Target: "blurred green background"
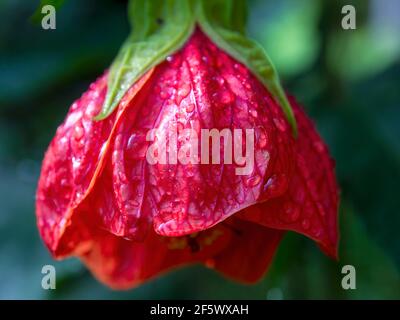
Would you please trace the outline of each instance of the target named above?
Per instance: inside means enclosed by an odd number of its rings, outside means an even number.
[[[34,212],[34,195],[43,153],[71,104],[110,63],[129,30],[125,12],[126,1],[67,0],[57,12],[57,30],[46,31],[31,22],[30,18],[40,1],[0,0],[0,298],[69,299],[182,298],[331,299],[400,299],[400,187],[400,0],[325,1],[321,0],[249,0],[249,33],[264,46],[280,72],[285,86],[304,105],[328,144],[337,164],[337,173],[342,191],[340,217],[341,238],[339,262],[332,261],[321,253],[311,241],[299,235],[288,233],[279,249],[271,270],[262,282],[254,286],[244,286],[229,281],[210,270],[197,266],[175,271],[133,290],[122,292],[112,291],[95,281],[78,260],[53,261],[38,236]],[[57,270],[57,289],[46,291],[41,288],[41,269],[44,264],[54,264]],[[352,3],[357,9],[357,29],[345,31],[341,27],[341,7]],[[355,265],[357,273],[357,290],[341,289],[341,267],[347,264]]]

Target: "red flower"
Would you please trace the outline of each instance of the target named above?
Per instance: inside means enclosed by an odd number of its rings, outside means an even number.
[[[218,48],[201,32],[197,30],[182,49],[147,73],[129,89],[115,111],[106,119],[97,122],[92,118],[101,111],[107,88],[107,74],[98,79],[82,97],[72,105],[65,121],[59,128],[45,155],[37,193],[36,211],[41,236],[54,257],[78,256],[101,281],[114,288],[130,288],[173,267],[190,263],[201,262],[239,281],[252,282],[257,280],[266,272],[285,229],[300,232],[316,241],[329,256],[337,257],[337,212],[338,198],[333,166],[326,147],[311,122],[292,98],[291,103],[298,125],[298,138],[294,138],[286,117],[274,98],[246,67]],[[152,128],[161,128],[169,144],[173,143],[167,132],[173,128],[179,132],[189,127],[200,135],[200,129],[254,129],[254,169],[248,175],[236,175],[236,163],[206,164],[150,164],[145,158],[152,141],[146,141],[146,136]],[[178,140],[178,146],[186,142]]]

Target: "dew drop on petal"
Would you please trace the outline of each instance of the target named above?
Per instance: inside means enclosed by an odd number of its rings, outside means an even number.
[[[322,228],[318,227],[313,227],[312,229],[312,233],[314,237],[318,238],[322,236],[321,235],[323,234],[323,232]]]
[[[162,90],[159,95],[160,95],[161,100],[162,99],[166,99],[168,96],[167,92],[163,90]]]
[[[253,109],[250,109],[249,111],[250,115],[254,118],[257,118],[258,117],[258,113],[257,110]]]
[[[310,220],[306,219],[305,218],[302,222],[302,227],[304,230],[308,230],[310,227]]]
[[[313,145],[315,149],[317,152],[322,153],[325,151],[325,147],[323,143],[320,141],[314,141]]]
[[[128,201],[132,194],[131,189],[131,188],[129,184],[122,184],[120,188],[120,193],[123,201]]]
[[[274,174],[274,175],[270,177],[264,185],[263,190],[266,194],[267,197],[274,197],[278,196],[282,194],[287,190],[288,184],[288,180],[285,174]]]
[[[135,145],[137,137],[137,135],[135,134],[134,134],[130,135],[130,136],[127,143],[127,149],[133,149]]]
[[[325,209],[324,209],[323,205],[319,202],[317,202],[316,205],[319,213],[321,217],[325,217],[326,215]]]
[[[221,85],[222,86],[225,82],[224,78],[219,76],[216,78],[216,79],[220,86]]]
[[[261,130],[258,140],[258,146],[261,148],[265,148],[267,145],[267,135],[262,131]]]
[[[177,122],[176,127],[178,133],[180,133],[184,128],[185,127],[183,123],[181,122]]]
[[[84,130],[81,124],[79,124],[74,127],[74,137],[76,140],[80,140],[83,136],[84,134]]]
[[[281,131],[284,132],[286,131],[287,127],[283,119],[273,118],[273,122],[274,122],[276,128]]]
[[[297,221],[299,219],[300,215],[300,209],[292,203],[290,202],[289,202],[284,205],[284,211],[287,221],[292,223]]]
[[[230,91],[226,90],[222,92],[220,97],[222,105],[223,104],[229,104],[233,102],[234,100],[234,96]]]
[[[193,103],[189,103],[186,107],[186,112],[189,113],[193,112],[194,111],[195,105]]]
[[[250,187],[253,187],[260,183],[261,179],[262,178],[258,175],[256,175],[251,177],[246,180],[246,185]]]
[[[188,95],[190,91],[190,85],[188,84],[183,84],[178,90],[178,95],[182,98],[184,98]]]

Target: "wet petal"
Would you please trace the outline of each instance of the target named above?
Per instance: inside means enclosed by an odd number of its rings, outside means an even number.
[[[36,209],[38,225],[42,238],[52,253],[58,256],[66,255],[72,251],[80,251],[79,246],[85,244],[91,225],[86,226],[77,222],[75,229],[66,233],[66,229],[71,227],[72,217],[74,210],[87,195],[95,183],[96,179],[102,168],[105,156],[112,137],[112,130],[127,105],[127,100],[121,101],[118,113],[113,114],[103,121],[94,121],[93,117],[100,111],[105,97],[107,86],[107,75],[104,75],[91,85],[88,91],[72,105],[64,122],[59,127],[46,153],[44,158],[36,196]],[[136,85],[132,87],[127,95],[127,99],[131,101],[132,97],[147,79],[149,74],[143,77]],[[69,234],[68,238],[61,244],[61,239],[64,234]]]
[[[143,233],[143,221],[153,220],[155,230],[158,234],[168,236],[179,236],[207,229],[237,212],[259,201],[274,198],[284,193],[293,170],[293,153],[291,132],[283,113],[260,82],[253,77],[247,69],[220,50],[198,30],[182,50],[157,67],[153,78],[139,94],[133,107],[128,109],[116,129],[112,158],[112,177],[115,199],[119,209],[116,219],[122,224],[115,234],[134,239]],[[212,164],[213,151],[211,138],[209,148],[204,148],[203,131],[213,129],[231,138],[232,152],[227,153],[230,157],[225,158],[224,137],[214,155],[220,156],[220,163]],[[275,180],[274,189],[263,190],[266,182],[275,177],[279,178]],[[245,165],[239,163],[237,156],[245,154],[247,147],[249,152]],[[246,128],[254,139],[254,149],[246,139]],[[237,171],[247,165],[248,171],[241,174]],[[157,129],[152,136],[148,136],[151,129]],[[209,154],[206,160],[202,159],[206,150]],[[151,154],[153,163],[146,157]],[[241,133],[236,138],[234,130]],[[236,152],[235,143],[239,146]]]
[[[225,275],[236,280],[247,283],[252,283],[260,280],[267,271],[272,261],[284,232],[280,230],[276,230],[264,227],[251,222],[243,221],[236,218],[231,219],[230,227],[233,231],[232,239],[227,247],[221,252],[214,257],[208,260],[208,264]]]
[[[201,234],[197,235],[176,238],[164,237],[158,235],[152,231],[147,236],[145,241],[141,242],[127,240],[104,231],[98,230],[93,238],[94,242],[90,250],[80,256],[82,260],[99,280],[111,287],[117,289],[125,289],[134,287],[139,285],[143,282],[152,278],[173,268],[193,263],[198,263],[206,261],[210,256],[214,256],[228,245],[232,235],[221,227],[217,227],[208,230]]]
[[[296,147],[297,152],[295,174],[290,182],[288,191],[283,196],[257,205],[244,210],[243,216],[251,221],[259,223],[268,227],[299,232],[315,240],[321,247],[324,252],[333,257],[337,257],[338,232],[337,228],[338,208],[338,191],[334,171],[334,164],[329,155],[327,147],[316,131],[312,123],[295,100],[291,99],[299,129],[299,134]]]

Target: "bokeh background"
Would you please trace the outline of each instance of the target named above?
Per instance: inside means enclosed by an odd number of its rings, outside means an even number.
[[[0,298],[47,299],[103,299],[173,298],[336,299],[400,299],[400,67],[400,0],[361,0],[357,1],[323,0],[249,0],[248,32],[264,46],[279,70],[286,88],[302,102],[328,144],[337,164],[337,173],[341,188],[340,226],[341,230],[340,262],[332,261],[321,253],[311,240],[299,235],[288,233],[279,249],[270,272],[259,284],[250,287],[236,284],[200,266],[177,270],[131,291],[118,292],[110,290],[95,281],[78,260],[53,261],[38,236],[34,210],[34,197],[42,156],[58,125],[63,119],[70,105],[111,62],[129,29],[125,11],[127,1],[97,0],[66,0],[57,12],[57,30],[45,31],[30,19],[40,1],[0,0]],[[44,264],[54,264],[57,271],[57,289],[46,291],[41,288],[41,269]],[[341,7],[351,3],[357,8],[357,29],[346,31],[341,28]],[[355,265],[357,273],[357,290],[341,289],[341,267],[347,264]]]

